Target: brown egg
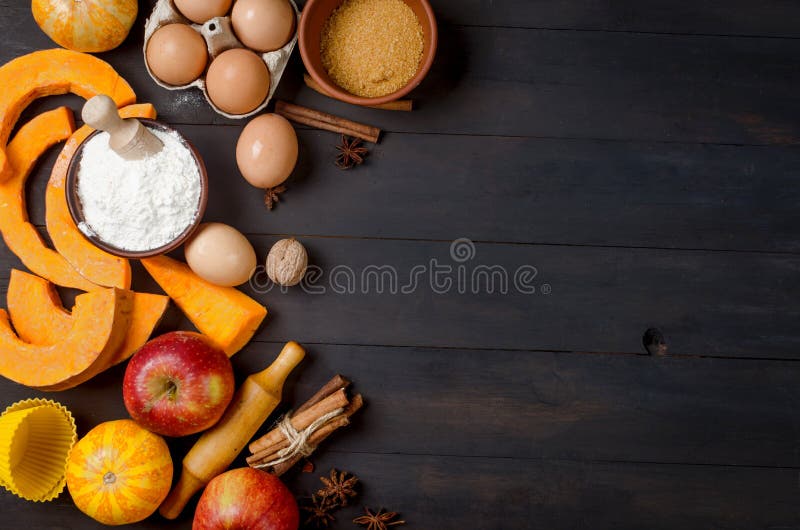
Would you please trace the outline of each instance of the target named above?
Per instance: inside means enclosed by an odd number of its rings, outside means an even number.
[[[207,62],[207,50],[205,42],[202,36],[188,25],[182,24],[168,24],[155,31],[148,42],[146,50],[146,58],[148,66],[155,77],[167,84],[178,86],[185,85],[195,80],[202,74]]]
[[[260,57],[250,50],[238,48],[226,51],[221,54],[211,63],[206,76],[206,85],[209,96],[213,103],[222,110],[230,114],[245,114],[257,108],[267,97],[270,86],[270,75],[266,65]]]
[[[231,6],[232,0],[174,0],[175,5],[180,12],[188,19],[198,24],[202,24],[212,18],[226,15]]]
[[[271,188],[280,184],[286,180],[294,169],[298,156],[298,145],[296,133],[291,124],[282,116],[275,114],[264,114],[255,118],[246,125],[237,142],[236,155],[237,164],[244,178],[253,186],[264,189]]]
[[[237,0],[232,10],[231,19],[234,31],[239,40],[248,47],[261,52],[273,51],[283,47],[293,36],[295,29],[295,12],[288,0]]]
[[[253,247],[244,235],[234,228],[228,225],[220,223],[203,223],[184,247],[186,261],[193,272],[202,278],[217,285],[226,286],[240,285],[248,280],[256,266],[257,260]]]

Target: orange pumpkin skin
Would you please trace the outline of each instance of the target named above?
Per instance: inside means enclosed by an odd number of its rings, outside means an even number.
[[[35,21],[44,32],[56,43],[68,49],[83,52],[103,52],[117,47],[125,40],[136,18],[138,10],[138,0],[32,0],[32,10]]]
[[[139,522],[152,514],[166,497],[172,482],[173,466],[167,445],[161,437],[144,429],[131,420],[115,420],[98,425],[76,444],[70,454],[66,470],[67,485],[74,502],[79,509],[97,521],[109,525],[119,525]]]

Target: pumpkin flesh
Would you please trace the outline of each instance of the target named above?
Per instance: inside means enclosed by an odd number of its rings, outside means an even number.
[[[131,322],[125,338],[121,346],[111,360],[109,366],[120,364],[128,359],[146,343],[161,320],[169,304],[169,298],[162,295],[135,292],[134,296]]]
[[[136,95],[124,79],[107,63],[91,55],[58,48],[38,51],[17,58],[0,67],[0,84],[3,88],[0,92],[0,183],[12,176],[12,167],[6,153],[6,144],[13,128],[23,110],[34,100],[41,97],[66,93],[70,92],[87,99],[99,94],[105,94],[111,97],[119,107],[135,103]]]
[[[124,340],[130,321],[133,299],[132,292],[112,288],[92,291],[76,297],[72,327],[59,343],[48,345],[38,345],[28,343],[19,338],[12,328],[7,311],[0,309],[0,375],[23,385],[44,390],[62,390],[76,386],[94,376],[106,367]]]
[[[30,344],[43,345],[50,345],[55,344],[67,336],[74,323],[72,314],[63,307],[60,297],[53,284],[42,278],[16,269],[12,269],[8,284],[7,299],[8,312],[13,326],[20,339]]]
[[[0,184],[0,231],[9,249],[32,271],[58,285],[84,290],[92,290],[99,287],[78,273],[65,258],[47,246],[35,226],[28,221],[25,197],[25,188],[27,179],[39,157],[51,146],[68,138],[73,131],[74,125],[71,111],[66,106],[38,115],[21,127],[7,148],[12,170],[11,178]]]
[[[67,335],[74,324],[73,315],[63,305],[53,284],[39,277],[12,268],[8,286],[7,299],[8,311],[14,328],[21,339],[26,342],[39,345],[50,345],[58,343]],[[109,362],[108,367],[121,363],[131,357],[149,338],[160,321],[168,305],[169,299],[165,296],[147,293],[134,293],[130,326],[121,345]]]
[[[142,263],[148,272],[197,328],[201,332],[230,357],[246,345],[252,337],[267,314],[267,309],[256,301],[235,288],[215,285],[197,276],[186,264],[165,256],[141,259]]]

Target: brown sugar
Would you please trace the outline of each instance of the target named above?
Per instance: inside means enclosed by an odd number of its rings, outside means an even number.
[[[365,97],[377,97],[389,94],[405,86],[418,70],[423,50],[423,30],[413,10],[401,0],[346,0],[331,15],[323,28],[321,38],[321,57],[323,65],[334,82],[342,88],[355,95]]]

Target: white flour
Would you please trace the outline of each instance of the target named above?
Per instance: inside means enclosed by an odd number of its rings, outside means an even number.
[[[185,230],[195,219],[200,197],[200,178],[198,169],[191,152],[176,133],[169,133],[149,128],[165,144],[161,152],[141,160],[130,161],[122,158],[109,147],[109,134],[99,133],[84,146],[78,174],[78,196],[81,203],[85,222],[80,223],[79,228],[87,235],[93,234],[114,247],[132,251],[152,250],[171,242]]]

